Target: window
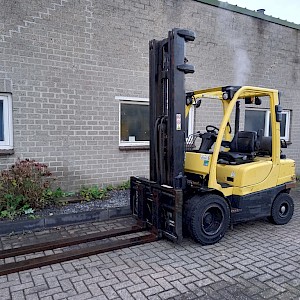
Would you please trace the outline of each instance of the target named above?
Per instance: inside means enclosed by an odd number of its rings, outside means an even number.
[[[2,93],[4,94],[0,94],[0,149],[4,150],[8,150],[13,148],[13,132],[12,111],[12,98],[10,94],[6,94]]]
[[[120,100],[119,104],[120,120],[120,135],[119,146],[145,146],[149,145],[149,141],[150,137],[149,132],[149,103],[147,98],[140,98],[116,97],[116,99]]]
[[[148,146],[150,137],[149,126],[149,102],[148,98],[122,97],[117,96],[116,99],[119,100],[120,124],[119,146]],[[194,107],[192,107],[189,113],[186,123],[188,130],[188,134],[192,134],[194,125]]]
[[[186,124],[185,124],[187,131],[186,129],[186,134],[187,138],[192,134],[194,133],[194,122],[195,108],[193,105],[190,109],[190,110],[186,119]]]
[[[245,112],[245,130],[250,131],[258,131],[259,129],[263,129],[264,131],[264,136],[271,136],[270,110],[256,109],[246,109]],[[290,111],[283,111],[282,114],[282,121],[280,124],[280,138],[289,141],[289,133],[290,115]]]

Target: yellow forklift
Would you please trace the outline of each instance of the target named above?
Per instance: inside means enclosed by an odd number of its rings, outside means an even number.
[[[185,43],[195,40],[195,34],[191,31],[180,29],[172,29],[166,39],[159,41],[153,39],[150,43],[150,179],[138,177],[131,177],[131,208],[140,225],[148,228],[160,237],[164,236],[179,243],[185,234],[189,235],[196,241],[204,245],[217,243],[223,236],[230,224],[265,217],[275,224],[285,224],[290,221],[294,210],[293,201],[289,194],[291,188],[295,186],[295,162],[282,154],[281,148],[286,148],[286,142],[280,139],[280,124],[283,119],[278,90],[248,86],[228,86],[185,92],[185,74],[194,73],[194,66],[187,64],[185,53]],[[260,127],[259,121],[249,125],[241,115],[245,115],[246,108],[254,110],[261,107],[269,112],[269,126]],[[191,108],[196,113],[195,125],[204,128],[188,136],[186,117],[190,115]]]

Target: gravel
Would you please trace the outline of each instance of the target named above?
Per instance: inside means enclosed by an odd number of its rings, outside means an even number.
[[[121,207],[130,205],[130,190],[114,190],[109,192],[108,196],[104,199],[99,200],[81,201],[73,203],[68,203],[64,205],[58,205],[45,208],[41,210],[36,210],[34,214],[35,218],[40,218],[48,216],[57,215],[77,213],[109,208],[116,207]],[[32,218],[28,215],[22,215],[15,218],[14,221],[20,220],[24,220]]]
[[[107,198],[99,200],[95,200],[85,201],[74,203],[70,203],[66,205],[47,208],[36,212],[36,214],[45,216],[46,215],[50,215],[67,214],[80,212],[91,211],[98,209],[102,209],[114,207],[120,207],[129,205],[130,197],[130,190],[121,190],[119,191],[110,191]]]

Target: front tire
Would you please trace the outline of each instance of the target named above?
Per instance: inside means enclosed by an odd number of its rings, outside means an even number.
[[[270,221],[274,224],[278,225],[282,225],[288,223],[291,219],[293,215],[294,209],[294,204],[293,200],[289,194],[285,193],[280,193],[275,199],[273,202],[271,212]]]
[[[193,239],[203,245],[208,245],[216,243],[221,240],[225,233],[229,225],[230,221],[230,212],[229,207],[226,201],[222,197],[213,194],[209,194],[199,198],[196,204],[194,204],[190,213],[190,223],[189,230],[190,228],[190,233]]]

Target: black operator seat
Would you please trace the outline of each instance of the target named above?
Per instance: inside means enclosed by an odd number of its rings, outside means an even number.
[[[257,154],[260,156],[272,156],[272,137],[265,137],[263,134],[263,129],[259,129],[261,130],[258,130],[257,149]]]
[[[235,135],[232,140],[229,144],[230,150],[227,152],[219,152],[218,163],[237,164],[245,163],[253,161],[255,155],[257,138],[257,131],[238,131]]]

